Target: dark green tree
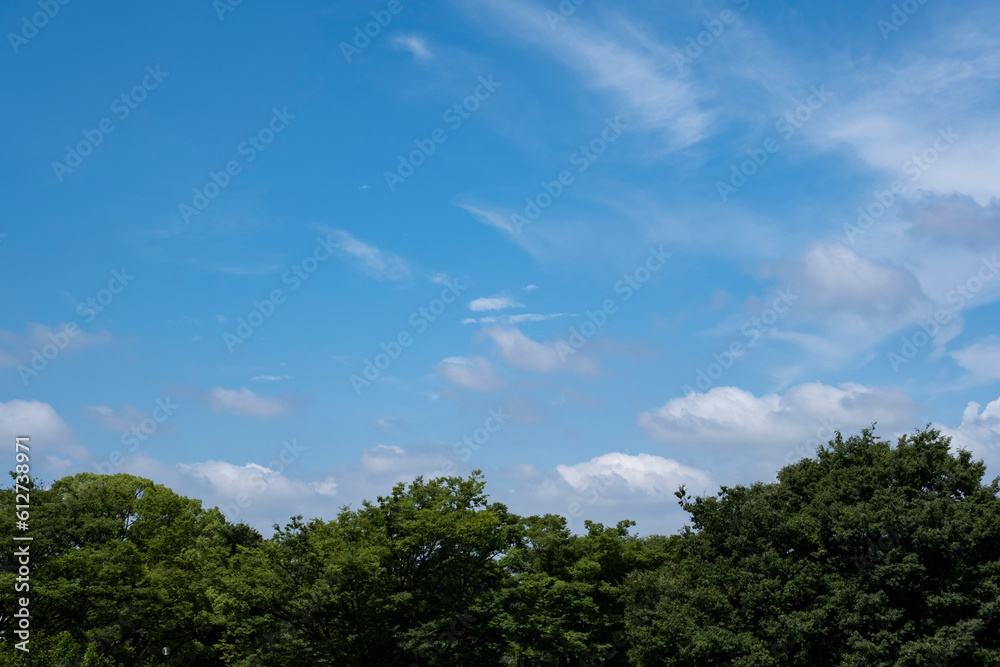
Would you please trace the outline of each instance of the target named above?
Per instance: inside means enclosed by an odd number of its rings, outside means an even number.
[[[984,466],[964,450],[952,455],[948,438],[929,428],[900,438],[895,447],[875,437],[872,428],[845,440],[839,433],[816,457],[782,468],[775,483],[721,489],[718,497],[692,498],[678,492],[694,526],[682,535],[682,559],[657,571],[634,575],[628,585],[627,621],[631,658],[636,665],[768,665],[837,666],[1000,665],[1000,480],[983,484]]]

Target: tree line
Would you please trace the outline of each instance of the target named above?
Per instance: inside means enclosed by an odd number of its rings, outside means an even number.
[[[889,443],[869,429],[845,439],[840,433],[812,457],[782,468],[774,482],[721,488],[715,496],[692,497],[682,488],[675,493],[691,523],[673,536],[635,536],[627,519],[612,527],[587,521],[584,534],[573,534],[561,515],[519,516],[487,497],[482,473],[397,484],[390,493],[329,519],[294,517],[267,539],[245,523],[229,523],[221,513],[140,476],[82,473],[31,489],[30,653],[14,648],[12,613],[16,606],[13,526],[15,486],[1,490],[0,666],[95,667],[166,665],[205,667],[582,665],[757,666],[945,666],[1000,665],[1000,479],[984,482],[985,467],[966,451],[951,452],[949,439],[929,427]]]

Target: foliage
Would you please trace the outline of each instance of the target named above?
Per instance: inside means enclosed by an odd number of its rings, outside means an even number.
[[[660,570],[639,573],[629,581],[627,620],[631,659],[638,665],[976,665],[1000,665],[1000,502],[997,481],[983,485],[984,465],[972,461],[968,452],[950,455],[948,439],[931,429],[900,438],[895,449],[868,430],[845,441],[839,433],[817,456],[782,469],[776,483],[722,489],[717,498],[690,498],[678,492],[695,525],[682,535],[682,559]]]
[[[483,475],[412,481],[354,510],[345,506],[333,520],[293,518],[266,540],[249,525],[228,523],[220,513],[139,476],[82,474],[31,487],[31,653],[17,651],[6,633],[0,643],[0,666],[103,667],[162,665],[253,667],[511,665],[855,666],[1000,665],[1000,479],[983,484],[984,467],[965,452],[951,454],[948,439],[930,428],[902,438],[893,447],[867,430],[846,440],[839,434],[813,458],[782,468],[775,483],[724,488],[713,498],[677,493],[693,524],[674,536],[635,537],[631,520],[609,526],[587,521],[585,534],[573,535],[560,515],[518,517],[486,496]],[[10,633],[16,571],[11,522],[0,522],[0,626]],[[16,500],[13,489],[0,489],[0,510],[10,517]]]

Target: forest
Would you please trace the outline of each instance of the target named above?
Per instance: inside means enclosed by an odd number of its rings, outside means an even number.
[[[1000,478],[987,482],[983,465],[930,426],[888,442],[872,429],[835,438],[810,457],[781,468],[773,482],[720,488],[715,496],[693,497],[683,488],[673,490],[689,519],[678,534],[638,536],[628,519],[611,526],[588,522],[584,533],[574,535],[561,515],[519,516],[489,499],[483,474],[414,481],[330,518],[292,517],[267,538],[245,523],[229,523],[221,512],[139,476],[81,473],[31,488],[30,590],[17,592],[19,542],[14,541],[15,484],[3,490],[0,665],[112,667],[158,665],[267,667],[492,665],[849,666],[1000,666]],[[20,651],[13,614],[21,597],[29,599],[30,635]]]

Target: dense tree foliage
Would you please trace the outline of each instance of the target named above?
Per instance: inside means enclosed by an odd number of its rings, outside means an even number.
[[[235,666],[362,665],[706,665],[1000,665],[1000,479],[984,485],[984,468],[966,453],[951,454],[948,440],[929,428],[889,444],[868,431],[846,439],[838,435],[814,457],[783,468],[774,483],[724,488],[713,498],[677,493],[693,524],[677,535],[636,537],[630,520],[611,526],[587,522],[584,534],[573,535],[560,515],[519,517],[486,497],[482,475],[415,481],[330,520],[293,518],[269,538],[144,478],[83,473],[31,489],[31,651],[16,651],[10,634],[16,570],[10,520],[0,523],[1,664],[104,667],[156,665]],[[0,490],[0,510],[12,517],[15,494],[12,488]]]
[[[997,482],[983,486],[984,467],[964,452],[952,457],[947,440],[931,429],[901,438],[894,449],[868,431],[845,440],[839,434],[817,457],[783,468],[776,483],[722,489],[716,498],[681,498],[695,525],[681,537],[682,558],[661,569],[637,574],[629,583],[627,619],[634,661],[644,665],[899,665],[1000,665],[1000,501]]]

